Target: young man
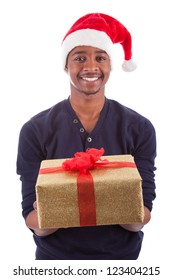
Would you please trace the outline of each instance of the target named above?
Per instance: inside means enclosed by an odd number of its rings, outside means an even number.
[[[22,204],[24,217],[27,225],[33,232],[33,236],[37,247],[36,254],[36,260],[55,259],[111,259],[117,260],[138,258],[141,248],[143,236],[142,227],[149,222],[151,216],[152,204],[155,197],[155,189],[154,174],[155,168],[154,163],[156,155],[156,138],[154,128],[150,121],[136,112],[116,102],[105,97],[105,86],[109,78],[112,65],[112,58],[115,54],[113,48],[114,43],[122,43],[125,59],[123,66],[124,71],[133,71],[136,67],[131,58],[131,36],[125,27],[117,20],[107,15],[96,13],[86,15],[75,22],[66,35],[62,43],[64,68],[70,79],[70,94],[69,98],[42,112],[30,119],[22,128],[20,133],[17,163],[17,172],[20,176],[22,183],[22,191],[23,199]],[[41,161],[45,159],[67,158],[73,157],[76,152],[83,151],[92,148],[102,148],[106,151],[104,155],[127,154],[132,154],[143,181],[142,183],[145,215],[143,223],[139,224],[113,225],[71,228],[47,229],[39,229],[38,224],[35,185]]]

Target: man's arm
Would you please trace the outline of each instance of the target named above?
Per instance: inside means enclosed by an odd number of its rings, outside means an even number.
[[[141,230],[144,226],[145,225],[149,222],[151,218],[151,214],[148,208],[144,207],[144,219],[143,223],[135,224],[121,224],[120,226],[129,231],[131,231],[136,232]]]

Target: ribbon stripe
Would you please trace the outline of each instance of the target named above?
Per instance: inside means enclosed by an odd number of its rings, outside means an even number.
[[[94,183],[93,178],[90,172],[85,173],[87,174],[83,174],[79,173],[77,177],[77,185],[78,201],[79,213],[80,221],[80,225],[83,226],[89,225],[90,226],[95,226],[96,224],[96,208],[94,187]]]
[[[136,164],[133,162],[121,162],[115,161],[117,162],[111,162],[106,161],[102,162],[96,162],[92,168],[90,168],[90,170],[100,168],[126,168],[124,167],[131,168],[136,168]],[[40,174],[56,173],[65,171],[69,171],[71,170],[67,169],[64,169],[66,168],[62,166],[60,167],[54,167],[42,168],[39,170],[39,174]],[[78,169],[73,169],[73,170],[70,171],[77,171],[77,170],[81,171]],[[84,172],[79,172],[84,174],[86,171],[85,169]]]

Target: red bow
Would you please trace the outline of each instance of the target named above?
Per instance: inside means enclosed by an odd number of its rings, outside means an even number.
[[[84,152],[78,152],[74,154],[74,158],[67,160],[63,162],[62,166],[64,170],[69,171],[79,170],[81,174],[82,173],[85,174],[88,170],[93,169],[94,169],[96,161],[101,160],[100,156],[101,157],[104,153],[104,149],[102,147],[100,150],[93,148],[92,148]]]

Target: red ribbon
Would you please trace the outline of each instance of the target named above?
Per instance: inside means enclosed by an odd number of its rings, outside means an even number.
[[[38,174],[54,173],[64,171],[79,171],[77,179],[78,202],[80,221],[80,226],[92,226],[96,225],[96,205],[95,200],[94,183],[93,178],[89,170],[97,168],[120,168],[127,167],[136,168],[135,162],[110,162],[107,160],[102,160],[101,157],[104,153],[104,149],[102,147],[100,150],[92,148],[84,152],[79,152],[75,153],[74,158],[66,160],[63,162],[61,167],[41,168]],[[101,162],[96,162],[99,161]]]

